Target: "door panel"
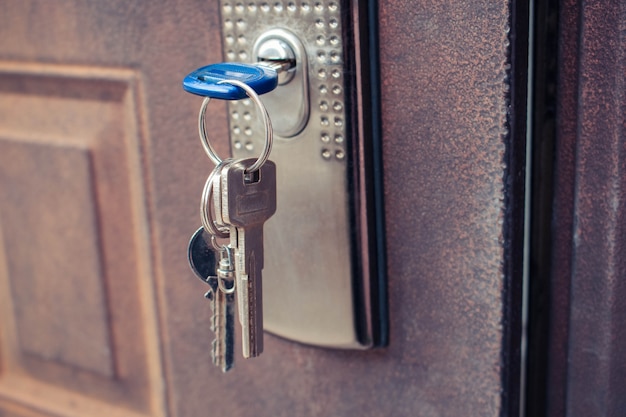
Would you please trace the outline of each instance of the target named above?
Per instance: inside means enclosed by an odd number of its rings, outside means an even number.
[[[514,45],[510,45],[514,7],[510,2],[400,1],[379,2],[379,22],[383,146],[391,335],[389,348],[364,352],[341,351],[308,347],[267,335],[264,354],[246,362],[238,355],[235,369],[225,376],[210,364],[209,308],[186,262],[186,241],[199,224],[197,209],[203,182],[211,169],[197,139],[196,120],[200,100],[181,91],[180,82],[190,69],[221,60],[218,2],[182,0],[165,2],[54,2],[38,1],[4,2],[0,19],[0,122],[2,267],[0,415],[214,415],[335,416],[361,415],[480,416],[513,415],[517,398],[519,311],[521,200],[523,136],[513,115],[518,111]],[[218,105],[212,117],[212,134],[221,156],[228,153],[225,113]],[[41,263],[31,262],[30,248],[42,252]]]
[[[617,416],[626,414],[626,336],[624,324],[626,317],[624,278],[626,274],[625,252],[626,240],[624,200],[626,113],[626,2],[559,1],[559,80],[555,151],[555,190],[552,222],[553,242],[551,271],[548,344],[547,401],[546,416]]]
[[[28,402],[48,407],[40,396],[30,398],[33,390],[48,392],[49,386],[55,386],[54,397],[72,398],[78,395],[80,403],[86,407],[97,401],[144,413],[151,409],[150,364],[158,360],[149,257],[141,164],[142,135],[138,132],[142,108],[137,108],[138,80],[135,71],[41,64],[6,62],[0,65],[0,186],[2,245],[2,279],[3,369],[0,391],[6,395],[29,398]],[[68,404],[56,404],[62,411]]]

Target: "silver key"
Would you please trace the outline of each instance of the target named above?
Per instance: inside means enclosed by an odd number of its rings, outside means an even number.
[[[215,308],[213,318],[213,325],[215,336],[212,346],[212,358],[215,365],[221,368],[224,373],[232,368],[234,364],[234,326],[235,316],[234,312],[235,308],[235,278],[234,263],[232,257],[232,250],[229,248],[224,248],[221,252],[221,257],[217,271],[217,276],[210,279],[215,278],[217,283],[217,289],[213,291],[216,299],[214,303]]]
[[[245,169],[254,163],[255,159],[248,159],[227,165],[222,172],[222,215],[224,222],[230,226],[230,246],[236,249],[235,258],[236,262],[237,294],[242,332],[243,357],[248,358],[260,355],[263,349],[262,269],[264,264],[263,245],[263,224],[276,212],[276,168],[274,162],[266,161],[256,173],[246,174]]]
[[[189,262],[195,274],[204,282],[208,284],[210,288],[204,296],[211,301],[212,315],[210,323],[210,327],[216,337],[212,342],[212,362],[225,373],[234,366],[234,305],[235,301],[234,294],[234,265],[232,261],[232,249],[224,248],[220,253],[220,261],[216,268],[215,252],[208,242],[212,237],[201,228],[191,238],[188,252]]]

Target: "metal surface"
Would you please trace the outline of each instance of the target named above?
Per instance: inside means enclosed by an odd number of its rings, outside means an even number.
[[[360,43],[343,35],[350,33],[354,9],[331,0],[312,3],[247,3],[241,7],[233,6],[229,0],[222,0],[224,47],[228,61],[252,61],[267,54],[261,52],[270,41],[278,39],[294,51],[296,64],[293,79],[262,97],[272,120],[277,139],[271,158],[277,165],[278,210],[265,226],[265,278],[264,303],[265,329],[280,336],[304,343],[337,348],[367,348],[381,344],[379,312],[381,306],[373,306],[371,299],[379,296],[380,289],[371,284],[380,278],[371,276],[370,258],[384,255],[372,252],[363,242],[370,242],[374,231],[367,228],[373,223],[365,218],[374,214],[366,212],[368,201],[359,185],[371,182],[375,171],[354,169],[363,162],[363,137],[358,128],[370,130],[363,112],[370,107],[356,94],[358,50],[347,46]],[[229,104],[231,136],[234,158],[250,157],[260,145],[261,132],[255,111],[245,102]]]

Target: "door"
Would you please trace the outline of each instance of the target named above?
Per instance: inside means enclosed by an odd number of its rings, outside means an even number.
[[[381,1],[378,5],[379,46],[390,335],[389,347],[368,351],[344,351],[310,347],[267,335],[262,357],[238,362],[236,369],[225,376],[209,362],[208,308],[186,262],[187,239],[198,224],[197,201],[209,168],[195,132],[198,99],[182,92],[180,81],[191,69],[221,60],[220,21],[217,1],[46,1],[2,2],[0,17],[0,331],[0,416],[199,416],[203,415],[344,416],[515,416],[519,405],[525,126],[527,12],[524,4],[508,1]],[[214,114],[211,127],[220,155],[229,152],[224,112]]]

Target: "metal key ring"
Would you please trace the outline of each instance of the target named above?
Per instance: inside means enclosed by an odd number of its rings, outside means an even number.
[[[221,278],[218,278],[218,288],[225,294],[231,294],[235,292],[236,288],[235,282],[233,279],[233,285],[231,288],[227,288],[223,281],[225,281]]]
[[[202,194],[200,208],[201,223],[204,229],[210,234],[220,238],[226,238],[230,235],[229,230],[222,230],[216,226],[211,214],[209,203],[212,198],[213,190],[213,180],[224,167],[233,161],[233,159],[227,159],[218,163],[207,179]]]
[[[256,172],[268,160],[273,144],[273,131],[271,121],[268,112],[257,94],[249,85],[237,80],[224,80],[217,83],[220,84],[230,84],[242,88],[259,109],[262,114],[265,131],[265,144],[262,153],[254,163],[244,171],[247,173]],[[208,140],[205,123],[206,113],[206,109],[211,98],[206,96],[202,103],[199,114],[198,123],[199,133],[203,148],[208,156],[214,164],[219,165],[222,161]]]
[[[226,287],[224,283],[224,279],[218,275],[218,286],[221,291],[225,294],[231,294],[235,292],[236,287],[234,278],[232,284],[234,285],[230,288]],[[234,266],[234,258],[232,253],[233,249],[229,246],[224,246],[222,250],[226,252],[230,266]]]
[[[220,251],[228,247],[228,244],[221,244],[217,242],[218,237],[215,235],[211,235],[211,237],[210,241],[211,245],[216,251]]]
[[[201,223],[204,229],[210,234],[219,238],[225,238],[229,237],[229,230],[225,230],[225,228],[219,228],[216,224],[212,216],[209,202],[212,198],[213,190],[213,178],[220,173],[224,166],[233,161],[230,159],[226,159],[218,164],[211,173],[207,179],[202,194],[200,208]]]

